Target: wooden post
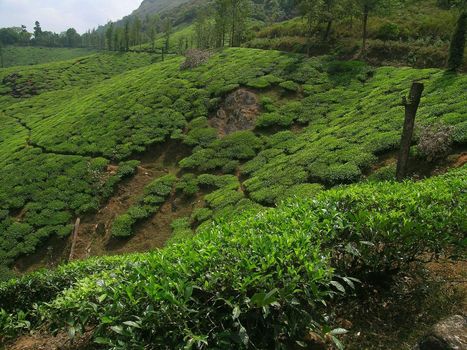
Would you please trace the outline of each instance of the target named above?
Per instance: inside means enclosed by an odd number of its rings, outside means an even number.
[[[401,182],[406,177],[407,173],[409,153],[411,144],[416,114],[424,88],[424,84],[419,82],[413,82],[411,88],[408,100],[403,96],[402,104],[405,108],[405,119],[401,138],[400,149],[396,173],[396,179]]]
[[[76,222],[75,223],[73,232],[72,237],[72,243],[69,258],[68,260],[70,261],[73,259],[74,255],[75,248],[78,237],[79,228],[80,224],[80,218],[77,218]]]

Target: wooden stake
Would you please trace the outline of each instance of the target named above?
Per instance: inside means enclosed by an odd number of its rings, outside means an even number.
[[[412,138],[416,114],[424,88],[424,84],[419,82],[413,82],[410,91],[408,100],[403,96],[402,104],[405,108],[405,118],[402,135],[401,137],[400,150],[397,166],[396,175],[396,180],[401,181],[407,176],[409,154]]]
[[[70,261],[73,259],[74,255],[75,248],[78,237],[79,228],[80,224],[80,218],[77,218],[76,222],[75,223],[73,232],[72,237],[72,243],[69,258],[68,260]]]

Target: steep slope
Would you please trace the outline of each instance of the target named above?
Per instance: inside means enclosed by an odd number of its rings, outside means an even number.
[[[208,349],[269,349],[280,346],[285,349],[294,349],[297,342],[304,348],[320,337],[337,340],[332,337],[347,332],[341,329],[330,331],[337,321],[331,309],[347,290],[347,303],[355,286],[368,281],[374,273],[389,277],[393,269],[406,269],[415,257],[466,248],[462,241],[467,228],[465,219],[467,167],[439,177],[418,182],[361,184],[326,191],[311,199],[297,199],[282,204],[277,208],[244,213],[231,222],[220,222],[204,230],[194,238],[152,253],[88,260],[60,267],[55,271],[42,271],[0,285],[0,326],[0,331],[5,337],[30,328],[26,321],[32,321],[33,328],[43,325],[45,319],[50,330],[66,330],[73,336],[83,331],[106,348],[159,348],[176,349],[196,346]]]
[[[355,182],[363,178],[381,154],[394,151],[397,147],[403,116],[400,100],[414,79],[423,80],[426,85],[418,119],[420,123],[443,122],[454,126],[454,140],[459,148],[465,147],[467,103],[462,97],[467,85],[467,76],[448,74],[435,69],[421,70],[385,67],[374,69],[361,62],[336,62],[325,57],[313,59],[281,52],[246,49],[229,49],[215,55],[205,64],[193,70],[180,70],[181,57],[150,65],[151,57],[144,54],[114,55],[122,61],[122,65],[105,65],[107,54],[81,60],[53,64],[42,68],[25,68],[3,72],[3,92],[0,119],[7,127],[1,130],[0,171],[1,244],[0,252],[5,263],[12,263],[18,256],[31,253],[51,236],[68,237],[76,218],[85,216],[102,208],[117,189],[116,184],[124,178],[134,174],[138,159],[149,147],[162,149],[169,139],[175,140],[170,149],[176,153],[183,144],[190,153],[171,171],[180,177],[166,203],[177,209],[181,199],[193,203],[193,214],[186,219],[188,231],[217,217],[247,208],[274,204],[289,196],[314,194],[326,186]],[[226,134],[215,128],[223,112],[229,118],[238,118],[245,114],[242,106],[233,107],[229,102],[241,89],[248,91],[258,103],[250,117],[248,127]],[[136,233],[143,223],[154,216],[164,200],[159,196],[141,199],[145,204],[129,208],[129,234]],[[22,98],[13,98],[14,91],[23,91],[30,86],[38,86],[34,93],[21,94]],[[135,59],[133,67],[144,66],[118,75],[132,65],[130,57]]]
[[[178,6],[187,3],[193,0],[144,0],[141,4],[138,9],[137,9],[131,14],[139,16],[143,18],[147,15],[152,15],[167,11],[177,7]]]

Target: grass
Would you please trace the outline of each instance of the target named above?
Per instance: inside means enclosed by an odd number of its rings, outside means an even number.
[[[5,48],[4,49],[4,68],[15,66],[22,66],[42,64],[51,62],[67,60],[89,55],[95,52],[94,50],[83,48],[57,48],[35,47],[18,47],[10,46]]]
[[[448,74],[436,69],[421,70],[389,67],[372,68],[359,61],[339,62],[326,57],[312,58],[279,52],[248,49],[228,49],[214,55],[207,63],[193,70],[180,70],[181,57],[151,64],[155,57],[144,53],[106,53],[73,60],[32,67],[9,68],[1,71],[0,120],[5,127],[0,131],[0,180],[4,185],[0,190],[0,254],[7,265],[22,254],[32,253],[47,237],[68,235],[75,217],[97,210],[103,201],[110,196],[126,170],[116,175],[110,171],[113,166],[121,166],[152,145],[161,144],[170,138],[179,139],[192,148],[192,153],[180,162],[180,167],[196,174],[209,172],[215,175],[236,174],[242,179],[234,187],[209,188],[204,201],[212,213],[196,216],[195,226],[212,217],[220,217],[242,209],[278,203],[287,196],[314,195],[321,187],[359,181],[381,153],[397,148],[403,118],[400,97],[407,94],[412,80],[422,80],[426,85],[417,120],[422,124],[438,121],[453,125],[457,144],[465,144],[467,103],[461,97],[467,86],[467,76]],[[240,86],[254,86],[263,106],[256,129],[236,132],[220,138],[209,125],[209,119],[227,94]]]

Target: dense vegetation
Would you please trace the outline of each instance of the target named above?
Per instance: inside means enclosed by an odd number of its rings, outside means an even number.
[[[293,344],[304,344],[305,336],[309,331],[330,336],[338,343],[336,336],[346,331],[330,327],[337,321],[327,317],[326,305],[346,292],[350,294],[358,280],[365,281],[372,273],[384,273],[398,268],[402,268],[422,254],[442,254],[455,248],[465,252],[462,240],[467,228],[465,220],[467,171],[465,167],[440,177],[418,182],[393,183],[387,182],[361,184],[325,191],[313,198],[304,198],[286,202],[275,209],[249,211],[233,221],[221,221],[199,233],[196,237],[151,253],[112,258],[93,259],[64,266],[55,271],[41,271],[0,285],[0,328],[5,337],[41,324],[46,320],[50,328],[65,328],[72,337],[91,325],[95,342],[114,349],[168,348],[285,348]]]
[[[338,62],[325,57],[312,59],[278,52],[247,49],[230,49],[215,55],[205,64],[192,70],[180,70],[181,57],[150,65],[151,57],[147,54],[102,54],[76,60],[26,68],[12,68],[1,71],[1,119],[4,126],[1,131],[0,179],[3,184],[0,194],[1,253],[3,264],[8,264],[21,254],[30,253],[48,237],[69,235],[75,217],[97,210],[103,201],[112,194],[116,183],[126,175],[131,175],[131,163],[123,163],[151,145],[160,144],[171,138],[193,147],[191,154],[180,162],[180,166],[195,174],[189,186],[204,186],[206,207],[210,208],[192,216],[190,223],[195,227],[208,219],[243,208],[275,204],[285,197],[319,192],[321,187],[358,181],[376,160],[376,155],[396,149],[403,117],[399,100],[414,79],[423,79],[426,88],[420,109],[419,123],[442,122],[453,126],[454,142],[462,145],[466,139],[466,103],[461,96],[467,85],[466,77],[431,69],[424,70],[385,68],[374,69],[361,62]],[[223,137],[207,121],[219,107],[224,97],[240,86],[251,88],[260,98],[261,108],[254,130],[237,131]],[[240,180],[216,181],[197,176],[208,172],[240,175]],[[120,172],[112,173],[112,166],[120,167]],[[207,180],[218,184],[205,186]],[[137,66],[143,67],[119,74]]]
[[[57,61],[61,61],[89,55],[93,53],[93,51],[89,49],[71,48],[61,48],[21,47],[9,46],[4,49],[3,64],[5,68],[13,66],[17,66],[34,65]]]
[[[410,277],[429,259],[465,260],[467,168],[464,161],[467,141],[467,84],[465,52],[465,0],[144,0],[140,8],[126,18],[80,35],[72,28],[60,34],[45,31],[37,21],[31,34],[25,26],[0,29],[0,346],[30,331],[66,336],[97,349],[283,349],[326,347],[342,348],[353,305],[363,304],[361,314],[372,319],[370,303],[381,304],[375,294],[401,287],[407,294],[420,282],[426,296],[431,293],[424,279]],[[407,93],[413,81],[424,83],[410,155],[410,180],[394,182]],[[52,268],[19,275],[45,265]]]

